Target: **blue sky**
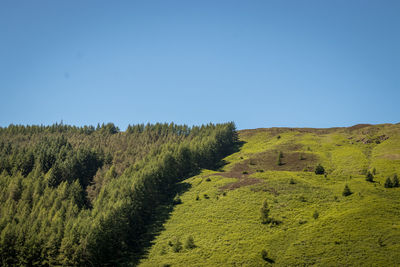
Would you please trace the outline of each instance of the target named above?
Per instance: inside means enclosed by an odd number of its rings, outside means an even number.
[[[333,1],[308,0],[300,1],[234,1],[120,1],[60,0],[36,1],[1,0],[0,8],[0,126],[15,124],[50,124],[62,121],[67,124],[81,125],[113,122],[123,129],[129,124],[153,122],[173,122],[190,125],[216,122],[235,121],[239,129],[280,126],[301,127],[319,127],[348,126],[360,123],[400,123],[400,1],[337,0]]]

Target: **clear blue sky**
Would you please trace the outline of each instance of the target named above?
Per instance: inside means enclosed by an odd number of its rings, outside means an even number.
[[[25,0],[0,0],[0,126],[15,124],[51,124],[62,120],[67,124],[81,125],[113,122],[124,130],[128,124],[155,122],[173,122],[190,125],[212,122],[235,121],[239,129],[280,126],[296,126],[318,127],[347,126],[359,123],[396,123],[400,121],[400,1],[336,0],[252,1],[165,1],[153,1]]]

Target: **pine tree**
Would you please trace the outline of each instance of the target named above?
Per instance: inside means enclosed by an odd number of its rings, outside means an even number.
[[[397,174],[394,174],[393,179],[393,187],[399,187],[399,180]]]
[[[347,196],[351,195],[352,193],[350,189],[347,184],[346,184],[343,191],[342,195],[346,197]]]
[[[318,164],[315,169],[315,174],[320,175],[324,174],[325,172],[325,171],[324,167],[320,164]]]
[[[384,185],[385,188],[392,188],[393,186],[393,184],[390,178],[391,177],[387,177],[387,178]]]
[[[266,224],[271,222],[271,218],[270,220],[269,215],[270,210],[268,205],[267,200],[264,200],[263,204],[260,211],[261,213],[261,220],[262,224]]]
[[[192,249],[196,247],[196,246],[194,242],[194,238],[191,236],[189,236],[186,240],[185,244],[185,248],[188,249]]]
[[[368,171],[366,175],[366,181],[371,182],[375,182],[373,181],[374,177],[372,173]]]

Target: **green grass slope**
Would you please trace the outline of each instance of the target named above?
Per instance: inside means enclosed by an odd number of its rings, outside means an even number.
[[[387,177],[400,172],[400,125],[370,125],[359,125],[347,128],[317,129],[302,129],[280,128],[245,130],[238,133],[244,143],[240,151],[225,158],[227,164],[218,172],[205,170],[200,174],[183,181],[189,189],[180,196],[182,203],[176,205],[145,257],[139,266],[267,266],[272,264],[278,266],[400,266],[400,188],[385,188],[384,183]],[[281,224],[261,224],[260,211],[264,199],[269,203],[270,217]],[[318,162],[324,166],[327,175],[316,175],[313,171]],[[365,181],[365,173],[376,168],[374,183]],[[354,194],[344,197],[342,193],[346,183]],[[283,154],[280,165],[276,164],[279,151]],[[194,241],[194,246],[186,244],[190,235]],[[266,258],[261,256],[262,249],[267,252]]]

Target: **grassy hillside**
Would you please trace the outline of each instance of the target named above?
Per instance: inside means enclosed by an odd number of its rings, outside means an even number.
[[[219,171],[204,170],[198,175],[181,182],[187,189],[180,197],[181,203],[176,205],[156,237],[145,258],[141,261],[140,266],[266,266],[272,264],[279,266],[306,266],[310,265],[325,266],[400,266],[400,188],[384,188],[386,177],[400,174],[400,125],[392,125],[359,125],[347,128],[317,129],[301,129],[281,128],[246,130],[239,132],[239,137],[243,144],[240,151],[225,158],[227,164]],[[274,224],[261,224],[260,210],[265,199],[268,203]],[[313,170],[319,162],[325,169],[327,175],[316,175]],[[367,171],[375,172],[374,182],[365,181]],[[352,192],[348,197],[342,195],[346,183]],[[278,166],[278,156],[281,151],[283,156]],[[262,249],[268,254],[261,257]],[[187,242],[190,236],[194,242]]]

